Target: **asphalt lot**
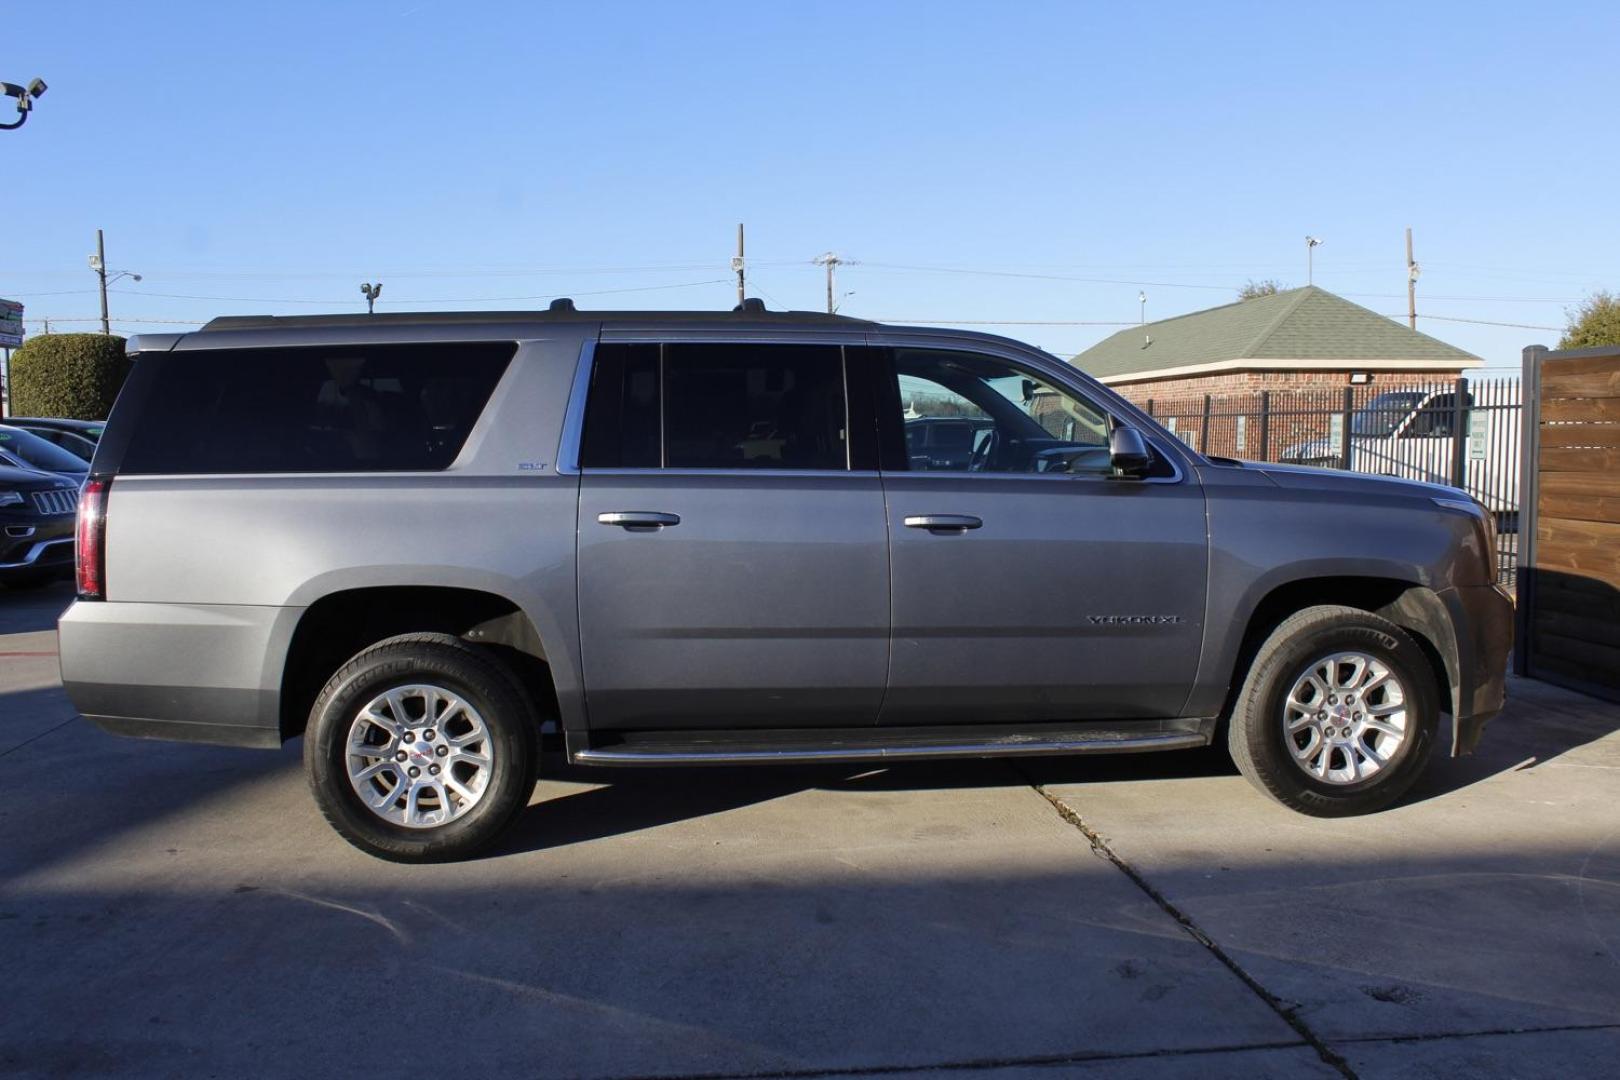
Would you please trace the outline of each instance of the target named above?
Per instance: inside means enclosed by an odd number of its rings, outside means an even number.
[[[1263,800],[1215,754],[856,768],[618,772],[551,767],[513,838],[492,856],[455,866],[401,867],[364,857],[326,829],[304,788],[296,744],[276,754],[113,739],[76,718],[57,685],[53,618],[69,599],[66,587],[0,598],[0,1075],[352,1075],[367,1071],[516,1076],[1224,1076],[1499,1077],[1612,1075],[1620,1048],[1620,708],[1524,681],[1475,758],[1438,761],[1403,806],[1369,818],[1332,822],[1298,817]]]

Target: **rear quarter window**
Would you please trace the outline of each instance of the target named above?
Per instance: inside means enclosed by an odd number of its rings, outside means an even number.
[[[207,350],[163,353],[141,357],[111,420],[104,445],[117,472],[130,474],[431,471],[444,469],[453,462],[515,352],[515,342]]]

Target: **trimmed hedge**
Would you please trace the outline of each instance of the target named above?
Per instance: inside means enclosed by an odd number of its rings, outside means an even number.
[[[93,420],[105,420],[132,365],[125,353],[124,337],[87,333],[41,335],[29,338],[12,355],[10,367],[11,412],[16,415]]]

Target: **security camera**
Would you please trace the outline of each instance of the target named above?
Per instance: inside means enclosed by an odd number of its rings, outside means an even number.
[[[41,79],[36,77],[29,83],[28,88],[29,95],[35,98],[42,96],[48,88],[46,83]]]

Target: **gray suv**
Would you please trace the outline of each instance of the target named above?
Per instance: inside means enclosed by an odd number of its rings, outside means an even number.
[[[1468,752],[1503,702],[1511,603],[1496,586],[1491,519],[1458,490],[1387,479],[1201,457],[1117,395],[1052,356],[1000,337],[764,310],[752,301],[732,313],[583,313],[560,301],[548,312],[219,318],[193,334],[131,338],[136,361],[97,450],[79,511],[77,600],[60,621],[62,679],[77,708],[109,732],[271,749],[300,735],[315,800],[339,834],[374,855],[410,862],[461,856],[493,840],[531,798],[542,728],[554,723],[571,762],[623,766],[812,762],[1170,750],[1226,741],[1242,772],[1272,798],[1309,815],[1365,813],[1396,800],[1422,770],[1448,714],[1452,753]]]

